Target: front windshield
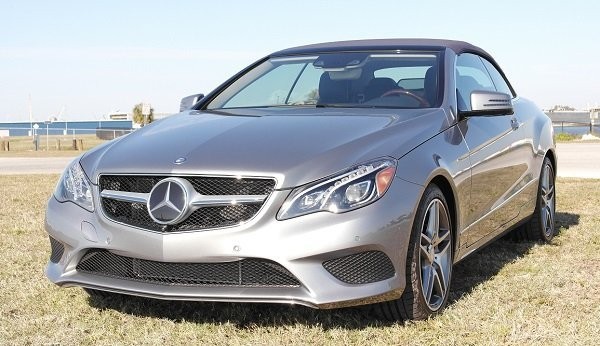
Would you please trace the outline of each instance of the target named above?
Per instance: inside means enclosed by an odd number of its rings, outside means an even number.
[[[439,64],[440,52],[395,51],[393,52],[368,52],[334,53],[306,56],[291,56],[271,58],[243,75],[220,93],[206,106],[206,109],[254,108],[267,107],[338,107],[397,108],[426,108],[438,106]]]

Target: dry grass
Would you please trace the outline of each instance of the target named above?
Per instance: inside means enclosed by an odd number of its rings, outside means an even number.
[[[441,315],[424,322],[386,323],[360,309],[317,311],[306,308],[274,305],[177,302],[167,302],[132,297],[92,300],[79,288],[61,289],[46,281],[43,271],[49,255],[49,246],[43,227],[43,211],[57,176],[36,175],[34,182],[29,176],[1,176],[0,231],[0,343],[9,344],[261,344],[458,344],[561,344],[596,345],[600,329],[600,187],[600,181],[563,179],[558,181],[558,224],[561,232],[550,245],[531,243],[516,243],[500,240],[457,265],[453,279],[451,303]]]
[[[98,138],[94,135],[77,135],[74,137],[71,135],[49,135],[51,136],[40,135],[38,151],[34,151],[34,145],[31,137],[27,136],[2,138],[0,141],[9,141],[10,145],[10,151],[3,151],[3,147],[0,146],[0,157],[13,157],[17,156],[24,157],[37,157],[60,156],[75,156],[81,153],[73,148],[73,139],[81,139],[83,144],[83,151],[88,150],[107,141]],[[59,146],[58,142],[60,142],[60,150],[58,150]]]

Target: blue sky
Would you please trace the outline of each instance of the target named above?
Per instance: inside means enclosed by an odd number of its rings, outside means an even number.
[[[176,112],[181,97],[198,92],[208,92],[237,71],[270,52],[297,45],[338,40],[374,38],[419,37],[461,39],[482,47],[497,59],[519,94],[534,100],[541,108],[563,103],[581,108],[600,104],[600,2],[592,1],[418,1],[283,1],[228,1],[55,1],[1,0],[0,5],[0,121],[29,121],[28,100],[31,94],[34,121],[57,115],[64,106],[63,119],[100,119],[113,110],[130,111],[135,103],[150,102],[158,113]]]

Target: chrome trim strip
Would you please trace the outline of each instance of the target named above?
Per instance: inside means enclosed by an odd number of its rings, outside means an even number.
[[[240,204],[252,204],[263,203],[269,195],[204,195],[197,193],[191,196],[190,205],[199,208],[213,206],[224,206]],[[107,198],[126,202],[147,204],[150,194],[146,193],[141,193],[122,191],[108,190],[104,190],[99,194],[103,198]]]
[[[149,198],[149,193],[142,193],[122,191],[108,190],[102,190],[99,195],[103,198],[107,198],[121,201],[125,202],[138,203],[142,203],[146,204]]]
[[[196,194],[192,196],[190,204],[196,207],[219,206],[224,206],[240,204],[254,204],[263,203],[269,195],[208,195]]]

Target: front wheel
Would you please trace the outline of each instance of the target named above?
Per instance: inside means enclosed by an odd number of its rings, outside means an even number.
[[[435,185],[430,185],[426,189],[418,207],[411,235],[406,264],[406,285],[404,293],[398,300],[380,303],[379,310],[382,316],[391,320],[418,320],[425,319],[437,313],[443,309],[447,302],[451,280],[453,256],[452,225],[446,200],[440,189]]]
[[[545,242],[550,242],[555,234],[555,177],[554,168],[550,160],[547,156],[544,160],[540,174],[536,200],[536,205],[534,213],[529,221],[517,231],[517,238],[532,241],[541,240]]]

